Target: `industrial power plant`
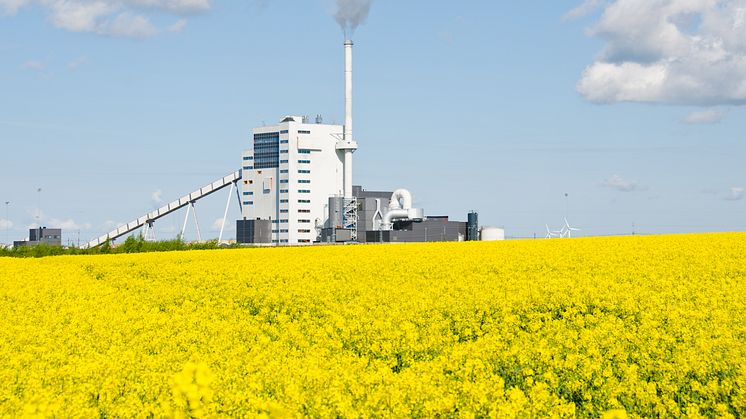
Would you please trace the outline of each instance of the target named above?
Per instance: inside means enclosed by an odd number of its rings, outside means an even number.
[[[250,245],[308,245],[316,243],[377,243],[446,241],[505,240],[504,230],[496,228],[479,228],[478,213],[472,211],[467,216],[467,221],[452,221],[446,216],[427,216],[424,208],[415,208],[412,193],[404,188],[393,191],[371,191],[353,183],[353,153],[359,149],[353,133],[353,42],[348,39],[344,43],[344,96],[345,111],[344,126],[324,124],[320,115],[310,122],[308,117],[291,115],[282,117],[276,125],[253,128],[253,143],[241,155],[241,168],[210,184],[87,243],[86,248],[94,247],[144,228],[146,238],[157,220],[186,207],[186,215],[182,235],[195,202],[224,188],[231,188],[219,238],[222,242],[228,209],[235,190],[242,218],[236,221],[236,243]],[[198,240],[202,236],[197,223]]]

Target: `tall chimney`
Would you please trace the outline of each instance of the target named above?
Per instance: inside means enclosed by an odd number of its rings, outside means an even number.
[[[344,198],[352,198],[352,153],[357,149],[357,145],[353,138],[352,131],[352,54],[353,42],[347,39],[344,44],[345,52],[345,122],[342,141],[338,144],[336,148],[344,152],[344,173],[343,177],[344,193]]]

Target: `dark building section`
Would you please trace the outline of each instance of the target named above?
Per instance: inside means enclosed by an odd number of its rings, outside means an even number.
[[[467,233],[467,222],[450,221],[447,216],[430,216],[421,222],[398,222],[394,223],[394,230],[391,231],[390,242],[430,242],[453,241],[465,241]]]
[[[29,241],[14,241],[14,247],[29,246],[34,246],[42,244],[50,246],[62,246],[62,230],[43,227],[29,230]]]
[[[272,225],[270,220],[237,220],[237,244],[268,244],[272,242]]]
[[[368,191],[359,186],[353,186],[353,195],[358,199],[358,242],[367,243],[414,242],[463,241],[468,238],[467,222],[452,221],[446,216],[428,216],[422,222],[404,221],[394,221],[393,230],[387,231],[380,231],[376,221],[382,221],[382,217],[388,210],[389,203],[393,192],[387,191]],[[474,240],[478,240],[478,226],[475,213],[471,213],[469,217],[473,222]]]

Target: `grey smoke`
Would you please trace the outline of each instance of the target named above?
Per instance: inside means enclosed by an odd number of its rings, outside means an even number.
[[[360,24],[364,23],[368,16],[373,0],[337,0],[337,11],[335,14],[335,19],[346,34],[354,31]]]

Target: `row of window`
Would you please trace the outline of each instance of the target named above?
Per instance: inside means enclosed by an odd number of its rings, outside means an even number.
[[[247,191],[249,192],[243,192],[243,195],[246,196],[252,195],[255,194],[251,191]]]
[[[300,149],[298,150],[299,154],[311,154],[311,150],[307,149]]]
[[[243,157],[243,159],[244,161],[253,160],[253,156],[247,156]]]
[[[252,201],[245,201],[244,200],[243,205],[251,206],[249,205],[254,205],[254,202]]]
[[[312,202],[309,200],[298,200],[298,203],[301,204],[309,204]],[[281,204],[285,204],[289,203],[289,200],[287,199],[281,199],[280,202]],[[306,210],[299,210],[299,212],[303,212]],[[310,209],[308,212],[310,213]]]
[[[257,162],[255,166],[243,166],[243,169],[248,170],[268,168],[278,167],[273,165],[275,161],[279,159],[279,154],[272,152],[259,152],[257,156]],[[309,164],[312,162],[309,160],[298,160],[298,164]],[[298,173],[303,174],[309,174],[312,172],[309,170],[299,170]],[[280,164],[285,164],[289,163],[289,160],[279,160],[279,165]],[[288,169],[284,169],[279,173],[288,173]],[[287,151],[281,151],[281,153],[287,153]],[[248,158],[243,158],[246,160]],[[253,156],[251,159],[253,160]]]
[[[298,179],[298,183],[303,184],[309,184],[312,182],[309,180],[300,179],[299,181]]]
[[[311,134],[311,131],[307,130],[299,130],[298,133],[301,134]]]
[[[287,140],[282,140],[281,139],[280,144],[287,144],[290,142]]]

